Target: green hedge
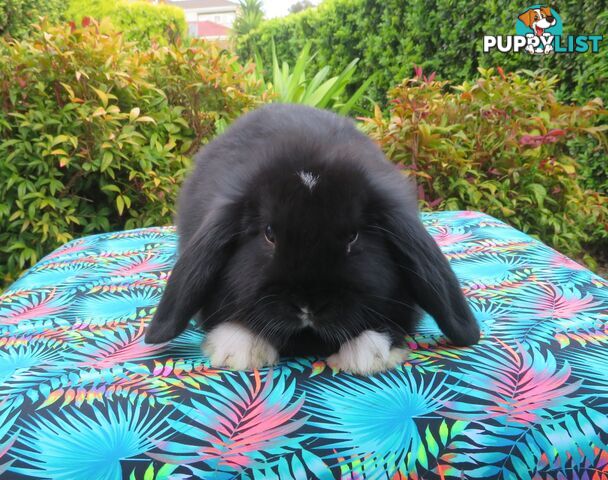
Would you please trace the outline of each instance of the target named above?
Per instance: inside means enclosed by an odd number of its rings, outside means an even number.
[[[72,238],[92,233],[153,225],[171,225],[176,194],[194,152],[216,134],[218,128],[256,105],[260,86],[250,73],[238,64],[234,56],[204,41],[194,41],[187,47],[173,45],[142,50],[128,42],[105,21],[82,28],[41,26],[28,40],[14,41],[0,40],[0,195],[0,288],[45,254]]]
[[[21,38],[30,33],[32,23],[38,22],[39,16],[44,16],[51,21],[55,21],[60,18],[64,10],[65,1],[61,0],[0,0],[0,36],[9,36],[15,38]]]
[[[342,69],[355,57],[361,58],[351,93],[373,73],[379,72],[369,92],[375,100],[382,103],[386,102],[386,92],[393,86],[412,74],[412,65],[421,65],[426,72],[437,71],[438,78],[459,82],[475,77],[478,67],[500,66],[507,72],[523,68],[534,70],[543,67],[560,77],[559,96],[566,100],[586,101],[594,97],[608,98],[608,46],[606,38],[599,53],[561,54],[534,56],[525,52],[483,54],[482,39],[484,34],[515,35],[515,23],[518,13],[525,4],[503,0],[483,0],[476,2],[465,0],[327,0],[315,9],[309,9],[297,14],[264,22],[258,29],[238,39],[238,53],[247,59],[258,49],[266,65],[271,61],[271,39],[275,39],[279,58],[290,63],[294,62],[306,41],[312,41],[312,51],[320,51],[310,68],[317,70],[321,66],[330,65],[335,72]],[[608,30],[608,0],[586,1],[566,0],[552,5],[561,14],[565,34],[592,34],[605,35]]]
[[[183,37],[187,31],[187,27],[183,10],[179,7],[168,5],[155,5],[142,0],[135,1],[121,0],[71,0],[65,16],[68,19],[80,24],[84,17],[91,17],[99,20],[105,17],[109,18],[116,27],[125,34],[127,41],[138,41],[138,46],[143,47],[150,46],[153,40],[162,45],[169,43],[178,37]]]

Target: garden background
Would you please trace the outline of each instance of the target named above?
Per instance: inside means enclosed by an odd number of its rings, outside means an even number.
[[[324,0],[320,5],[280,19],[262,21],[258,0],[242,0],[242,13],[228,47],[188,38],[183,12],[177,7],[119,0],[0,0],[0,291],[43,256],[70,239],[89,234],[171,223],[175,197],[190,165],[190,156],[244,112],[271,101],[299,102],[331,109],[352,116],[406,175],[417,177],[420,206],[427,210],[466,209],[484,211],[532,235],[606,275],[608,244],[608,153],[605,103],[608,95],[608,47],[600,43],[600,52],[541,56],[482,52],[482,35],[512,35],[518,13],[527,6],[505,1],[419,0]],[[557,7],[564,24],[564,34],[605,34],[608,24],[607,1],[562,1]]]

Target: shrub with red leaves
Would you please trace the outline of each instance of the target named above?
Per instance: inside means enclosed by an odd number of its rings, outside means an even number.
[[[501,69],[495,75],[493,70],[480,70],[481,76],[475,80],[450,88],[448,82],[437,82],[432,75],[426,76],[420,67],[414,67],[414,76],[391,91],[388,116],[377,109],[375,117],[364,120],[372,137],[378,141],[390,159],[400,166],[403,172],[414,177],[419,184],[418,195],[422,207],[428,209],[467,209],[483,211],[507,221],[523,231],[531,233],[564,252],[576,255],[583,251],[583,244],[608,238],[604,225],[608,222],[608,199],[598,192],[586,191],[577,175],[579,168],[574,153],[569,150],[571,140],[584,139],[590,135],[601,136],[604,127],[595,125],[606,112],[599,100],[580,106],[563,105],[556,100],[554,89],[557,79],[529,73],[507,74]]]

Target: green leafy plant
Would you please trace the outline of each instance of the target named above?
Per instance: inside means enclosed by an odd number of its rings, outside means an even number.
[[[602,142],[601,147],[605,156],[607,147],[600,133],[607,127],[594,125],[608,113],[597,99],[582,106],[564,105],[556,100],[555,91],[558,78],[545,76],[538,72],[524,71],[506,75],[502,70],[480,69],[479,79],[450,88],[447,83],[424,76],[419,68],[416,77],[405,81],[391,91],[388,118],[377,108],[375,117],[364,119],[370,134],[379,141],[387,156],[401,167],[405,173],[414,177],[419,185],[419,200],[425,209],[469,209],[482,211],[507,221],[516,227],[539,238],[567,254],[581,255],[585,243],[599,242],[608,238],[608,199],[598,192],[586,189],[577,174],[580,167],[570,150],[569,143],[592,136]],[[586,261],[593,266],[593,259],[587,256]]]
[[[124,0],[70,0],[65,17],[79,25],[85,17],[91,17],[96,19],[109,18],[115,27],[122,32],[128,41],[136,41],[139,47],[148,47],[153,42],[163,45],[174,42],[178,38],[185,36],[187,29],[183,10],[176,6],[160,4],[155,5],[143,0],[132,1]]]
[[[44,16],[51,21],[56,21],[60,19],[65,9],[63,0],[0,0],[0,36],[5,36],[15,38],[22,38],[28,35],[31,30],[31,24],[38,22],[40,16]]]
[[[356,71],[359,59],[352,60],[338,75],[330,77],[331,71],[329,66],[322,67],[312,78],[306,74],[307,67],[316,55],[310,53],[311,43],[306,44],[300,53],[292,69],[288,63],[284,61],[281,65],[277,57],[275,46],[273,41],[272,46],[272,69],[270,79],[265,88],[273,95],[272,100],[278,102],[303,104],[319,108],[332,109],[343,115],[347,115],[357,107],[359,100],[363,97],[374,77],[371,77],[365,82],[351,95],[347,96],[345,92]],[[256,54],[256,70],[259,77],[264,79],[264,71],[263,62],[259,54]]]
[[[175,195],[190,163],[190,155],[215,135],[220,125],[224,125],[264,99],[256,96],[260,86],[249,71],[238,64],[236,57],[203,41],[194,41],[187,47],[176,45],[139,50],[105,20],[82,28],[66,26],[51,27],[44,23],[28,41],[0,41],[0,276],[7,283],[46,253],[74,237],[92,233],[153,225],[171,224]]]
[[[569,146],[573,155],[581,165],[581,176],[585,186],[590,189],[598,191],[608,196],[608,161],[605,146],[608,142],[605,132],[608,131],[608,125],[600,124],[594,127],[595,138],[589,139],[583,139],[577,138],[570,141]]]

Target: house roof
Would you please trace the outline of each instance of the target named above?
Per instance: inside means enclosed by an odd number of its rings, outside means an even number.
[[[180,7],[184,9],[203,8],[228,7],[234,7],[235,9],[239,6],[235,2],[228,0],[170,0],[166,3],[176,6]]]
[[[197,31],[199,37],[219,37],[228,36],[230,32],[229,28],[223,25],[218,24],[210,21],[198,21],[197,24]]]

